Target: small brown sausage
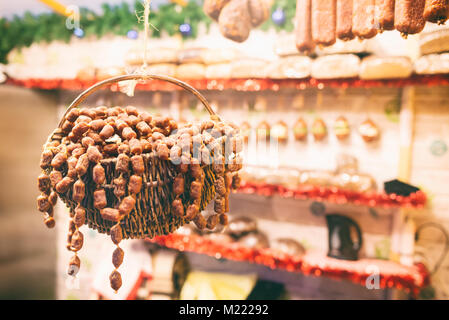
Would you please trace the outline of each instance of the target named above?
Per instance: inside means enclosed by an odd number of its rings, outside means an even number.
[[[66,120],[61,127],[62,132],[67,134],[70,133],[74,125],[72,122]]]
[[[51,206],[55,206],[57,202],[57,200],[58,198],[56,193],[55,192],[51,192],[48,198],[49,202],[53,205]]]
[[[207,223],[206,219],[201,215],[203,214],[197,214],[194,218],[193,220],[198,229],[202,230],[206,227]]]
[[[144,173],[145,169],[144,163],[143,159],[141,155],[136,155],[131,158],[131,161],[134,174],[141,175]]]
[[[170,151],[167,146],[166,144],[161,143],[157,145],[156,152],[159,158],[163,160],[168,160],[170,155]]]
[[[118,198],[120,198],[124,196],[126,191],[126,183],[127,183],[126,179],[122,177],[119,177],[113,180],[114,186],[114,195]]]
[[[112,242],[117,245],[121,242],[123,238],[122,235],[122,229],[119,223],[110,228],[110,234]]]
[[[73,218],[73,221],[76,227],[80,228],[83,224],[84,225],[86,217],[86,210],[80,206],[77,206],[75,209],[75,214]]]
[[[48,200],[48,197],[45,195],[39,195],[37,198],[37,202],[38,210],[42,212],[45,212],[51,208],[51,204]]]
[[[137,194],[141,192],[142,184],[142,177],[141,177],[137,175],[132,175],[129,179],[128,189],[129,193],[133,194]]]
[[[184,192],[184,188],[185,182],[184,178],[180,173],[179,175],[175,177],[173,184],[173,191],[176,196],[182,195]]]
[[[135,138],[132,138],[129,142],[130,152],[137,155],[141,154],[143,150],[142,147],[142,146],[139,140]]]
[[[79,257],[77,255],[73,255],[75,256],[72,256],[69,262],[69,267],[67,273],[71,276],[75,276],[79,271],[81,262],[80,261]]]
[[[118,172],[127,173],[129,169],[129,157],[125,154],[122,153],[118,155],[116,163],[116,169]]]
[[[228,218],[227,214],[223,213],[224,214],[220,214],[219,219],[220,217],[220,224],[224,226],[228,225]]]
[[[53,217],[49,217],[45,219],[44,222],[47,227],[51,229],[52,227],[53,229],[55,225],[55,221]]]
[[[51,162],[51,166],[56,169],[60,169],[64,164],[67,160],[67,156],[66,153],[60,152],[55,155]]]
[[[224,177],[220,176],[218,176],[215,181],[214,184],[215,190],[218,196],[224,196],[227,192],[226,188],[225,183]]]
[[[175,199],[172,203],[172,214],[175,216],[179,217],[183,217],[184,215],[184,208],[181,199]]]
[[[375,0],[375,21],[378,27],[381,31],[386,30],[394,30],[394,16],[395,0]]]
[[[128,154],[130,153],[130,149],[128,145],[124,143],[123,143],[119,145],[118,149],[118,153],[121,154]]]
[[[152,133],[152,131],[149,125],[144,121],[140,121],[136,126],[136,128],[139,132],[141,136],[146,136],[151,133]]]
[[[151,126],[152,121],[152,117],[148,112],[144,111],[145,112],[140,113],[140,118],[144,121],[149,125]]]
[[[76,166],[78,162],[78,160],[76,157],[72,156],[67,160],[67,176],[74,179],[77,177]]]
[[[214,215],[210,215],[207,220],[207,225],[205,226],[209,229],[214,229],[217,225],[219,222],[219,216],[221,215],[216,214],[212,214]]]
[[[85,196],[85,186],[84,182],[80,179],[73,184],[73,186],[72,199],[76,202],[80,203],[84,198]]]
[[[225,207],[226,203],[225,202],[225,198],[223,197],[216,197],[214,203],[214,210],[215,212],[220,214],[225,213],[226,209]]]
[[[93,120],[90,124],[91,129],[95,131],[99,132],[103,129],[106,124],[106,122],[102,119],[95,119],[97,120]]]
[[[137,138],[137,135],[134,130],[129,127],[125,127],[122,131],[122,138],[129,140]]]
[[[101,136],[97,133],[93,131],[90,131],[85,135],[93,139],[95,143],[96,144],[101,145],[103,142],[103,140]]]
[[[124,129],[128,127],[128,125],[124,120],[118,119],[117,119],[115,123],[115,124],[117,131],[117,132],[121,133]]]
[[[120,216],[119,211],[118,209],[110,208],[104,208],[100,210],[100,213],[103,219],[106,220],[116,222],[120,220]]]
[[[297,49],[301,52],[306,52],[308,53],[313,51],[315,47],[315,44],[312,38],[311,29],[311,14],[312,16],[311,6],[312,0],[297,0],[295,22],[296,20],[295,40]],[[213,127],[213,123],[211,120],[212,125],[205,129],[209,129]],[[204,130],[202,125],[202,131]]]
[[[74,181],[72,178],[68,177],[64,177],[63,179],[56,184],[55,188],[58,193],[66,193],[69,189],[71,185],[72,185]]]
[[[195,218],[199,213],[199,209],[197,205],[193,204],[189,205],[186,211],[186,219],[191,220]]]
[[[76,158],[82,157],[80,156],[84,154],[85,154],[86,150],[87,149],[83,147],[79,147],[75,149],[72,152],[72,156]]]
[[[107,144],[103,146],[103,151],[108,155],[114,156],[118,155],[118,148],[117,144],[113,143],[109,144]]]
[[[236,189],[235,190],[239,188],[241,183],[241,179],[239,175],[237,174],[235,174],[232,179],[232,189]]]
[[[354,34],[352,32],[352,28],[353,0],[337,0],[336,15],[336,32],[337,38],[345,41],[350,40],[354,38]]]
[[[112,257],[112,262],[115,268],[117,268],[123,263],[124,255],[124,251],[119,247],[117,247],[114,251]]]
[[[81,143],[85,148],[89,148],[87,147],[92,146],[95,144],[95,141],[90,137],[87,136],[82,138]]]
[[[110,281],[111,288],[116,291],[119,290],[122,285],[122,279],[120,273],[116,270],[114,270],[109,277]]]
[[[136,107],[132,106],[128,106],[125,108],[125,112],[129,115],[139,116],[138,115],[138,109]]]
[[[49,176],[51,185],[54,189],[57,184],[57,183],[61,181],[63,177],[61,172],[56,170],[53,170],[50,174]]]
[[[80,122],[74,126],[72,130],[73,135],[77,138],[80,138],[84,133],[88,131],[89,127],[89,125],[85,122]]]
[[[72,251],[79,251],[82,247],[84,238],[82,233],[78,230],[77,230],[72,234],[71,247]]]
[[[144,153],[148,153],[152,151],[152,144],[148,141],[144,139],[141,139],[140,141],[142,148],[142,152]]]
[[[423,29],[425,24],[425,20],[423,16],[424,8],[425,4],[425,0],[395,0],[395,12],[394,21],[395,29],[402,33],[403,35],[420,33]]]
[[[66,116],[66,119],[71,122],[75,122],[76,118],[77,119],[79,115],[79,110],[78,108],[74,108],[70,110]]]
[[[80,111],[80,115],[83,115],[92,119],[94,119],[96,116],[96,112],[94,110],[87,108],[81,108]]]
[[[200,182],[194,181],[191,183],[190,190],[190,195],[192,199],[199,199],[201,198],[202,190],[202,185]]]
[[[48,168],[51,164],[53,157],[53,153],[49,150],[47,149],[42,152],[40,160],[40,166],[43,170],[44,169]]]
[[[51,184],[50,178],[47,174],[43,173],[38,176],[38,189],[42,192],[47,192],[50,190]]]
[[[123,198],[119,206],[119,212],[122,217],[125,216],[126,216],[134,209],[136,202],[136,201],[133,196],[128,196],[124,198]]]
[[[81,176],[85,175],[88,169],[89,165],[89,161],[88,156],[87,154],[84,154],[79,157],[78,162],[75,168],[76,171],[79,176]]]
[[[87,150],[87,154],[89,161],[93,163],[97,163],[102,160],[103,157],[101,153],[96,146],[89,146]]]
[[[115,131],[113,127],[109,124],[106,124],[100,132],[100,137],[104,140],[106,140],[113,136]]]
[[[440,24],[444,23],[448,18],[449,10],[449,0],[426,0],[423,15],[424,19],[427,21]]]
[[[97,209],[101,209],[107,206],[107,201],[106,194],[104,189],[97,189],[99,190],[95,190],[93,194],[94,198],[93,203],[95,208]]]
[[[98,185],[101,185],[105,183],[106,179],[105,175],[105,171],[103,167],[99,162],[98,164],[93,167],[92,172],[92,178],[94,182]]]

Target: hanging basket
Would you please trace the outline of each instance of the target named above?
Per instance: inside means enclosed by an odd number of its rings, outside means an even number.
[[[69,106],[59,124],[45,144],[41,159],[42,174],[37,178],[41,194],[38,198],[38,209],[44,213],[46,226],[54,227],[53,208],[58,196],[70,210],[71,221],[69,228],[67,249],[76,252],[70,263],[69,275],[76,273],[80,263],[76,253],[83,245],[83,236],[78,228],[85,224],[101,233],[110,234],[113,242],[118,245],[122,239],[152,237],[171,233],[181,226],[192,221],[200,228],[214,229],[217,224],[227,224],[228,200],[231,187],[238,188],[239,179],[237,172],[241,167],[240,153],[242,142],[236,127],[222,122],[199,92],[187,84],[171,77],[156,75],[123,75],[99,82],[81,93]],[[188,124],[178,129],[176,122],[167,118],[154,119],[149,115],[132,107],[122,108],[99,107],[92,109],[78,107],[89,95],[105,86],[127,80],[149,80],[153,79],[163,80],[179,86],[195,95],[210,113],[211,119],[200,124]],[[123,251],[118,247],[113,256],[113,264],[117,269],[123,259]],[[115,270],[111,276],[111,286],[117,290],[121,284],[120,274]],[[214,213],[206,218],[201,213],[214,198]]]

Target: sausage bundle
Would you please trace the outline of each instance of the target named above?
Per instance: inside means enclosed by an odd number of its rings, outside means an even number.
[[[116,247],[112,257],[114,269],[110,276],[111,287],[117,291],[121,285],[121,276],[118,270],[124,258],[124,252],[119,246],[123,238],[152,236],[173,231],[173,227],[193,221],[199,229],[213,229],[219,224],[227,224],[228,200],[231,188],[237,188],[239,179],[236,172],[242,168],[241,152],[243,143],[236,126],[213,119],[196,124],[178,125],[173,119],[166,117],[154,117],[133,107],[98,107],[94,109],[72,109],[66,116],[60,129],[55,131],[50,142],[45,145],[41,157],[40,165],[43,171],[37,180],[40,194],[37,199],[38,210],[44,213],[44,223],[50,228],[54,227],[53,208],[59,195],[70,208],[70,220],[66,248],[74,253],[70,261],[68,273],[74,276],[79,272],[80,260],[77,254],[84,244],[84,237],[79,228],[85,224],[109,234]],[[215,196],[214,213],[206,218],[200,213]],[[161,229],[160,220],[165,220],[168,224]]]

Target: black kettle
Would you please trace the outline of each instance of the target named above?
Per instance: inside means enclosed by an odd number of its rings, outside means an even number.
[[[348,260],[358,260],[358,253],[362,245],[362,238],[361,229],[355,221],[346,216],[335,214],[330,214],[326,216],[329,234],[328,242],[329,246],[328,256],[334,258]],[[354,243],[352,230],[356,231],[358,239]]]

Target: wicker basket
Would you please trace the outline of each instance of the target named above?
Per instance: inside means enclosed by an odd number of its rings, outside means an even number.
[[[171,214],[171,204],[174,198],[172,190],[173,179],[178,173],[173,163],[169,160],[161,160],[153,153],[143,154],[145,165],[145,172],[143,176],[143,184],[141,192],[136,197],[136,205],[132,212],[120,222],[122,229],[123,238],[143,238],[169,234],[186,223],[184,219]],[[116,77],[97,83],[80,94],[71,104],[66,111],[58,127],[50,136],[47,142],[61,140],[65,136],[61,129],[65,115],[73,108],[77,107],[92,93],[105,86],[125,80],[147,80],[156,79],[170,82],[194,94],[202,103],[210,114],[212,119],[219,120],[218,116],[213,111],[204,97],[195,89],[186,83],[170,77],[155,75],[126,75]],[[86,186],[86,195],[81,204],[87,211],[85,224],[101,233],[109,234],[111,227],[116,223],[103,219],[98,209],[93,207],[93,193],[95,189],[95,184],[92,180],[92,164],[90,164],[89,169],[83,177],[83,181]],[[119,176],[115,169],[116,158],[107,158],[100,161],[106,172],[106,183],[102,186],[106,192],[108,202],[107,207],[115,208],[119,200],[113,195],[113,179]],[[210,166],[203,166],[205,176],[200,207],[200,211],[204,210],[209,202],[216,196],[214,187],[215,175]],[[73,215],[77,203],[72,200],[72,189],[66,192],[57,194],[67,206]],[[187,189],[182,198],[186,210],[188,203]],[[186,185],[190,184],[192,179],[187,172],[184,176]],[[64,176],[68,169],[63,170]]]

